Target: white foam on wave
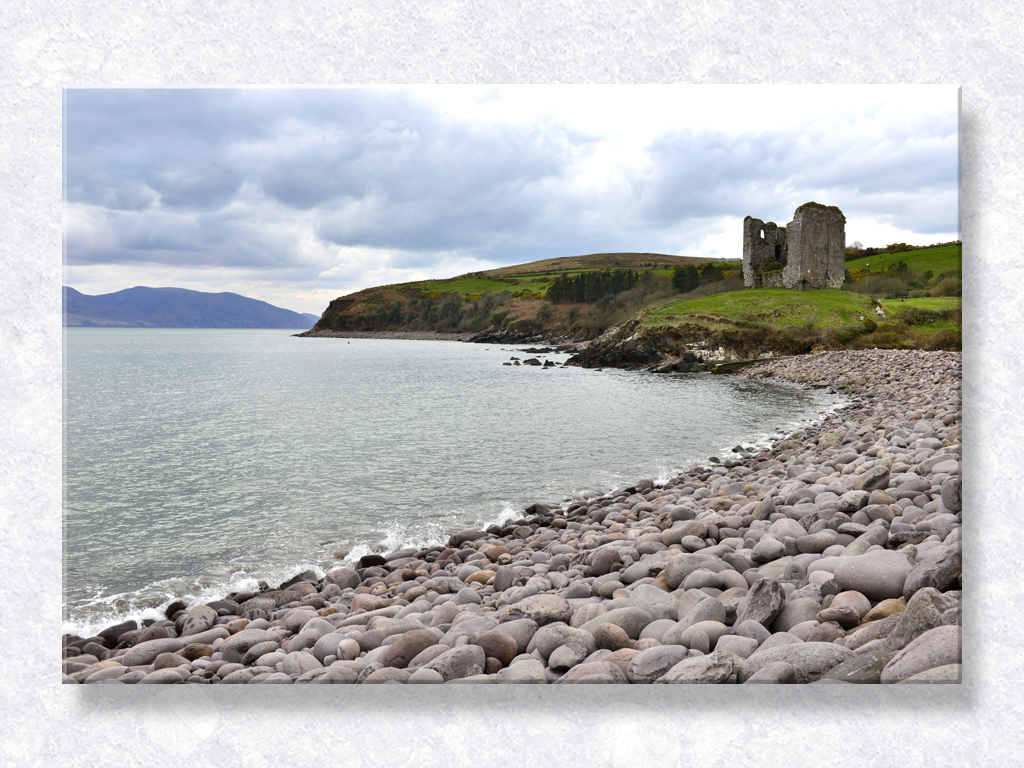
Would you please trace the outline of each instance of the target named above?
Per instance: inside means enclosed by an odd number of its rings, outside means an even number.
[[[176,601],[181,601],[189,608],[224,598],[233,593],[241,591],[256,591],[261,580],[274,587],[307,570],[313,571],[319,579],[325,572],[323,565],[305,560],[287,564],[279,564],[271,566],[257,565],[240,570],[231,571],[219,577],[204,575],[193,581],[180,578],[158,580],[136,591],[107,595],[97,595],[79,602],[75,607],[74,614],[62,623],[62,633],[86,637],[93,636],[104,628],[133,619],[141,625],[144,620],[164,620],[166,608]]]
[[[494,524],[503,525],[523,515],[522,509],[518,509],[506,500],[499,502],[501,508],[495,513],[484,513],[475,519],[461,510],[439,514],[434,520],[407,521],[394,518],[386,523],[366,540],[351,543],[348,556],[342,561],[349,566],[356,564],[363,556],[371,554],[385,554],[404,549],[422,550],[437,546],[446,547],[453,531],[463,528],[477,528],[482,530]]]

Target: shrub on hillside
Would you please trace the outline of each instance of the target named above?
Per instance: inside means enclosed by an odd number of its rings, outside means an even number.
[[[947,277],[938,282],[931,290],[931,296],[962,296],[962,282],[959,278]]]
[[[697,285],[700,277],[699,272],[696,266],[691,264],[684,267],[679,267],[674,270],[672,276],[672,284],[679,293],[686,293],[694,289]]]
[[[944,329],[929,335],[922,340],[922,348],[933,351],[943,350],[950,351],[958,351],[962,350],[962,336],[961,332],[953,329]]]

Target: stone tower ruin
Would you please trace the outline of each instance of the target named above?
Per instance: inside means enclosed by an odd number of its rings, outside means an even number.
[[[793,219],[785,228],[747,216],[743,223],[743,263],[744,283],[746,288],[779,287],[800,290],[810,289],[841,288],[844,277],[845,238],[845,218],[839,208],[808,202],[796,209]]]

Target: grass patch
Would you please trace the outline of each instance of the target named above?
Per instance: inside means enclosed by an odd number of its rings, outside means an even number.
[[[888,270],[900,262],[907,263],[909,270],[922,272],[931,271],[936,276],[946,272],[962,270],[962,245],[952,245],[933,248],[929,248],[891,253],[880,253],[855,259],[845,263],[845,268],[853,272],[869,268],[872,275]]]
[[[935,312],[952,309],[959,309],[963,303],[961,297],[925,297],[910,299],[883,299],[879,301],[887,315],[895,314],[903,310],[912,308]]]
[[[734,291],[681,302],[671,302],[650,310],[645,315],[643,325],[676,325],[695,321],[710,327],[734,326],[738,323],[757,324],[780,329],[795,327],[823,329],[862,326],[861,317],[874,315],[871,302],[864,296],[838,290],[812,291],[796,291],[785,289],[770,288]]]
[[[444,294],[457,294],[464,298],[471,296],[480,296],[486,293],[498,293],[508,290],[517,290],[509,282],[484,278],[473,278],[461,277],[444,280],[431,280],[399,285],[403,293],[414,293],[424,296],[430,296],[435,297]]]

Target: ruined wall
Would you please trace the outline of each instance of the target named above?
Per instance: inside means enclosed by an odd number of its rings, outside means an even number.
[[[787,236],[792,254],[798,254],[798,258],[791,258],[783,274],[783,286],[793,289],[810,289],[841,288],[844,276],[845,236],[845,218],[838,207],[826,206],[811,202],[801,206],[795,211],[793,220],[787,227]]]
[[[780,286],[796,290],[808,289],[841,288],[844,275],[845,235],[845,218],[839,208],[808,202],[796,209],[793,220],[785,228],[747,216],[743,223],[743,261],[744,285],[748,288],[773,287]],[[784,265],[782,271],[765,271],[764,267],[769,261]]]
[[[762,271],[765,263],[774,261],[786,265],[788,256],[786,228],[777,226],[774,222],[766,222],[747,216],[743,223],[743,270],[745,287],[750,288],[762,287]]]

